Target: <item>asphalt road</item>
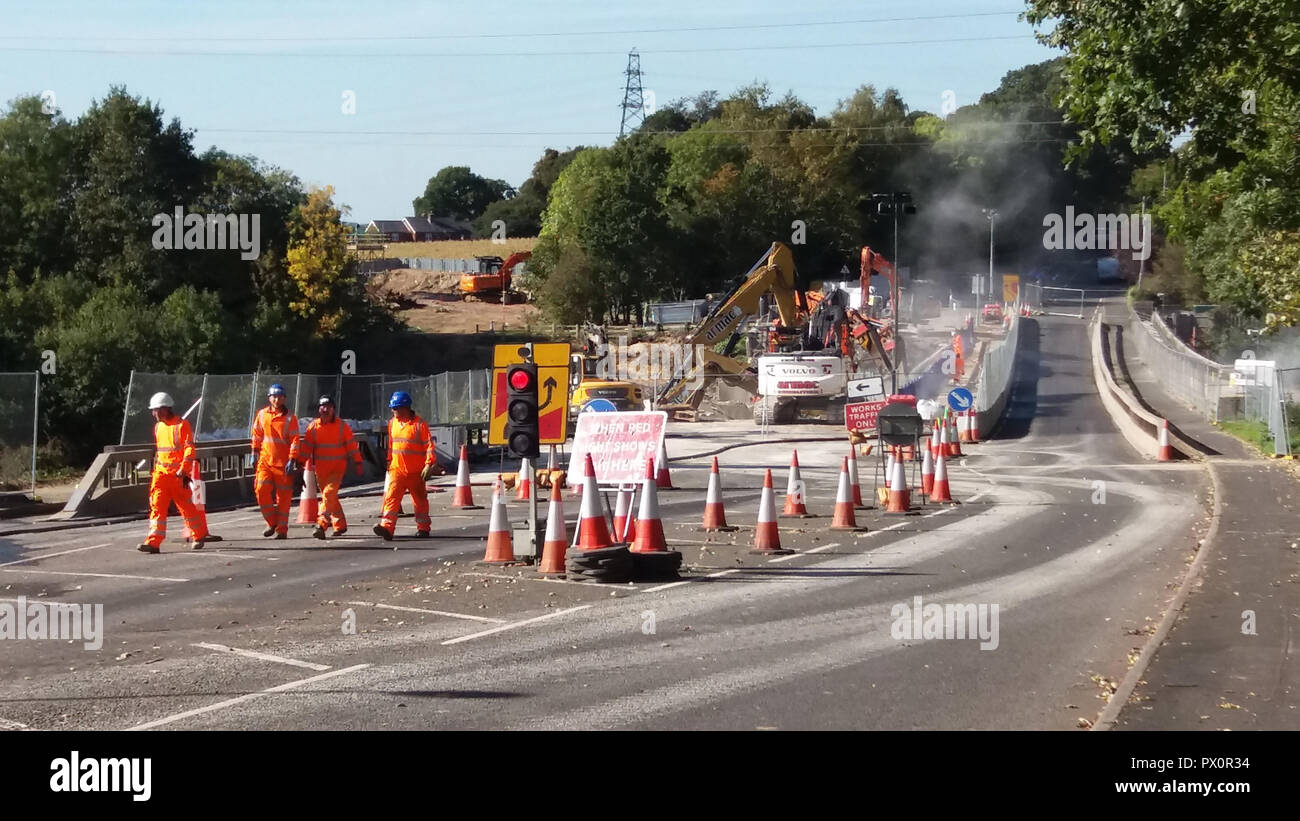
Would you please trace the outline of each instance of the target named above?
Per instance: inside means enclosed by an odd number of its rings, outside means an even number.
[[[919,516],[892,517],[875,510],[858,513],[867,533],[834,532],[828,528],[843,443],[798,443],[814,519],[782,521],[781,539],[798,553],[776,558],[748,554],[752,532],[699,534],[708,458],[679,459],[715,443],[740,445],[722,453],[728,520],[743,527],[755,522],[762,469],[770,466],[782,487],[792,445],[759,436],[745,423],[675,426],[669,444],[677,490],[660,495],[669,542],[684,553],[687,570],[680,583],[615,585],[540,580],[529,568],[479,568],[488,511],[450,512],[448,493],[434,495],[435,539],[383,543],[368,532],[379,514],[377,494],[347,500],[351,533],[323,544],[295,525],[287,542],[264,540],[255,508],[212,515],[212,528],[228,541],[193,552],[180,543],[177,518],[162,556],[137,553],[145,522],[21,536],[0,542],[0,597],[103,604],[107,631],[101,650],[51,641],[0,641],[0,727],[41,729],[818,728],[1073,728],[1094,720],[1178,585],[1207,518],[1205,475],[1194,466],[1147,464],[1112,428],[1093,390],[1082,321],[1047,316],[1030,322],[1014,400],[997,438],[972,447],[950,471],[958,506],[927,506]],[[998,627],[984,639],[900,637],[898,608],[919,598],[924,604],[971,605]],[[826,427],[781,428],[778,436],[826,436]],[[862,461],[863,484],[870,484],[873,462]],[[399,535],[414,531],[409,516],[399,523]],[[571,529],[578,505],[567,503]]]

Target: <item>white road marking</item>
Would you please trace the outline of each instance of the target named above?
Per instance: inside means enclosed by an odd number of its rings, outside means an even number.
[[[556,579],[537,576],[515,576],[465,571],[458,575],[492,578],[511,579],[557,584],[570,584],[590,587],[592,583],[563,579]],[[621,590],[640,590],[635,585],[621,584],[615,588]]]
[[[687,579],[681,581],[669,583],[649,588],[641,592],[649,593],[668,589],[692,583],[698,581],[698,579]],[[699,578],[715,578],[740,572],[740,568],[734,568],[707,575]]]
[[[262,696],[291,690],[304,685],[340,676],[370,667],[368,663],[364,663],[324,673],[305,679],[299,680],[235,698],[169,716],[129,728],[128,731],[137,731],[150,729],[211,712],[251,700]]]
[[[111,543],[100,544],[35,556],[8,562],[0,564],[0,568],[51,558],[57,556],[97,549],[109,546]]]
[[[0,568],[0,572],[9,573],[58,575],[85,577],[128,579],[171,582],[190,582],[187,578],[160,577],[139,575],[64,571],[57,571],[28,568]]]
[[[839,543],[830,543],[813,548],[795,553],[780,556],[767,560],[771,563],[777,563],[801,556],[818,553],[836,547],[840,546]]]
[[[498,627],[441,642],[444,646],[451,645],[495,634],[574,612],[589,608],[593,605],[588,604],[573,607],[536,617],[503,625]]]
[[[362,606],[399,611],[438,615],[442,616],[476,621],[488,623],[505,624],[506,620],[502,619],[436,610],[359,601],[343,602],[352,606]]]
[[[202,642],[204,643],[193,643],[191,646],[217,651],[230,653],[251,658],[281,663],[314,670],[318,672],[329,670],[332,666],[307,662],[280,656],[235,648],[219,644]]]
[[[23,730],[28,729],[28,725],[18,722],[2,718],[0,718],[0,730]]]

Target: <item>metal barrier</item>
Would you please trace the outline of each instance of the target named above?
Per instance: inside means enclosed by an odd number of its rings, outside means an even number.
[[[39,404],[39,373],[0,373],[0,491],[19,491],[27,486],[35,493],[36,456]]]
[[[1012,315],[1006,338],[987,348],[982,359],[975,394],[975,406],[978,430],[983,434],[992,430],[1004,412],[1012,387],[1021,331],[1021,316]]]

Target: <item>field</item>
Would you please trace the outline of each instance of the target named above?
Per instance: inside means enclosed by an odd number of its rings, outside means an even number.
[[[479,256],[498,256],[504,258],[517,251],[531,251],[537,243],[537,237],[509,238],[502,243],[495,243],[491,240],[486,239],[391,243],[386,246],[383,257],[402,257],[461,258],[469,259]]]

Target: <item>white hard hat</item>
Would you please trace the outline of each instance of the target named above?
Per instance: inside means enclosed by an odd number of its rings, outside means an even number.
[[[163,392],[159,392],[154,394],[151,398],[149,404],[149,410],[155,410],[165,407],[170,408],[174,407],[174,402],[171,396],[167,393]]]

